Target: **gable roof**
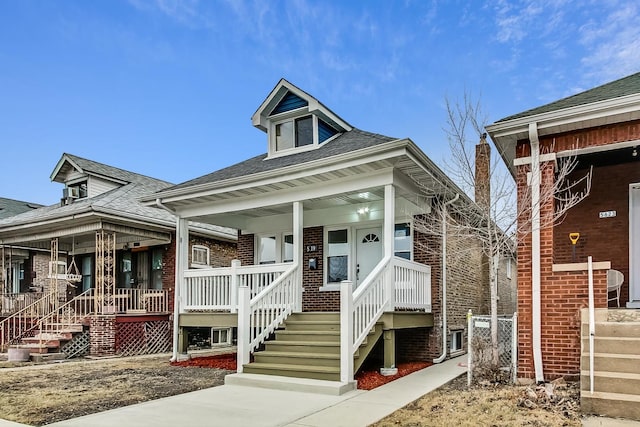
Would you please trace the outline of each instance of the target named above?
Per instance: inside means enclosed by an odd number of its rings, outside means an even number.
[[[81,215],[106,216],[116,216],[125,221],[141,222],[170,229],[175,229],[175,217],[172,213],[156,207],[143,205],[139,200],[144,196],[171,187],[172,183],[110,166],[101,163],[64,153],[52,175],[60,173],[62,167],[72,166],[78,170],[110,179],[125,184],[93,197],[77,199],[71,204],[63,205],[57,204],[41,207],[0,220],[0,233],[12,227],[33,224],[42,224],[53,221],[73,221]],[[215,226],[209,224],[191,223],[192,230],[214,235],[227,240],[234,240],[238,237],[236,230],[230,228]]]
[[[551,103],[500,119],[497,123],[519,118],[532,116],[578,106],[640,93],[640,72],[623,78],[559,100],[555,101]]]
[[[55,168],[51,174],[51,180],[55,182],[64,182],[61,175],[71,167],[81,173],[108,179],[108,180],[123,184],[136,182],[143,184],[149,182],[156,182],[161,181],[157,179],[108,165],[67,153],[63,153]],[[162,181],[168,184],[172,184],[166,181]]]
[[[266,153],[200,177],[182,183],[167,189],[169,191],[194,186],[203,185],[229,179],[247,176],[275,170],[294,165],[299,165],[313,161],[331,157],[396,140],[395,138],[367,132],[355,128],[342,134],[336,138],[322,145],[318,149],[296,153],[286,156],[269,158]]]
[[[43,206],[43,205],[21,201],[5,198],[0,197],[0,219],[2,219],[13,216],[39,208]]]

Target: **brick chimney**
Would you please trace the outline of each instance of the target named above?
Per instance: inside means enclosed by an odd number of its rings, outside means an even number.
[[[487,142],[486,138],[487,134],[483,133],[481,136],[480,141],[476,146],[475,157],[475,201],[481,208],[486,209],[490,206],[490,161],[491,153],[490,146]]]

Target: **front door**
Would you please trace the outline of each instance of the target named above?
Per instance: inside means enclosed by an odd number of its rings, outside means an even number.
[[[379,262],[382,258],[383,253],[382,240],[382,229],[379,227],[375,228],[359,229],[356,232],[356,286],[362,283]]]

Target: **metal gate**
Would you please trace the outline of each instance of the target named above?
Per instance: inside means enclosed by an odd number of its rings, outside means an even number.
[[[468,319],[468,384],[469,386],[484,368],[496,369],[508,377],[510,381],[515,382],[517,371],[517,315],[515,312],[512,317],[498,316],[498,365],[493,364],[493,351],[491,343],[491,316],[485,315],[473,315],[469,310]]]

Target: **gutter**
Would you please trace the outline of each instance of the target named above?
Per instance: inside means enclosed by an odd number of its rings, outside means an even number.
[[[180,228],[181,219],[174,211],[162,204],[161,200],[158,197],[155,202],[156,206],[173,214],[176,218],[176,253],[174,278],[174,302],[172,348],[172,355],[169,361],[173,362],[178,360],[179,328],[180,296],[181,296],[179,283],[182,278],[182,272],[183,266],[180,260],[182,257],[178,258],[178,250],[184,237],[181,232],[181,226]]]
[[[541,346],[541,272],[540,243],[540,188],[541,184],[540,169],[540,152],[537,123],[534,122],[529,124],[529,137],[531,149],[531,162],[530,166],[531,176],[531,220],[532,242],[532,269],[531,273],[532,279],[532,348],[536,383],[544,383],[544,375]]]
[[[443,204],[442,213],[442,230],[443,234],[442,247],[442,316],[443,320],[442,325],[442,353],[438,358],[433,359],[433,363],[440,363],[445,360],[447,353],[447,277],[447,268],[446,257],[447,253],[446,238],[446,217],[447,207],[455,202],[459,199],[460,195],[458,192],[454,198]]]

